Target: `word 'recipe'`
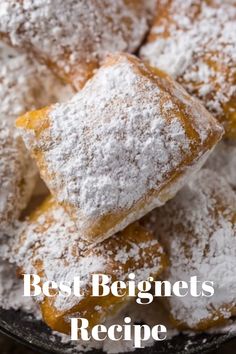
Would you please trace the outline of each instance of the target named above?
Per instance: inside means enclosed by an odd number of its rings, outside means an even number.
[[[168,297],[172,296],[183,297],[190,295],[194,297],[210,297],[214,295],[213,281],[199,281],[196,276],[192,276],[189,281],[179,281],[172,283],[166,280],[160,281],[150,277],[146,280],[136,282],[134,273],[129,273],[127,281],[117,280],[112,282],[110,277],[105,274],[91,274],[91,297],[104,297],[111,295],[118,297],[132,297],[136,298],[136,302],[141,305],[146,305],[152,303],[155,297]],[[108,338],[113,341],[126,340],[132,340],[135,348],[142,348],[142,342],[148,341],[151,338],[156,341],[161,341],[166,339],[167,329],[163,324],[157,324],[151,328],[145,324],[132,324],[130,316],[123,319],[124,324],[113,324],[108,328],[103,324],[98,324],[91,328],[89,322],[86,318],[70,318],[71,324],[71,339],[76,340],[89,341],[92,339],[98,341],[103,341]],[[44,282],[37,274],[24,274],[24,296],[42,296],[51,297],[60,296],[65,298],[73,295],[77,297],[83,297],[82,284],[79,276],[75,276],[72,282],[68,282],[62,281],[58,283],[52,280]]]
[[[137,324],[131,325],[131,317],[125,317],[122,325],[118,324],[114,324],[107,328],[104,324],[100,324],[96,325],[89,331],[89,323],[87,319],[83,318],[71,318],[71,340],[79,340],[88,341],[92,339],[98,341],[104,341],[108,338],[113,341],[118,341],[122,340],[127,341],[133,341],[134,348],[142,348],[142,342],[147,341],[151,338],[157,341],[162,341],[166,339],[167,329],[164,325],[159,324],[154,326],[151,329],[147,324],[139,325]]]

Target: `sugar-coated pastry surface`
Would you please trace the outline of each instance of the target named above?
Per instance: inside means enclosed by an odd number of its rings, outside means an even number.
[[[62,282],[72,283],[75,277],[80,277],[82,297],[72,295],[68,298],[57,295],[56,297],[42,297],[38,299],[45,322],[53,329],[65,333],[69,333],[70,329],[69,317],[78,317],[87,318],[92,326],[105,320],[107,316],[112,316],[128,302],[128,297],[116,297],[112,295],[104,297],[92,297],[91,288],[92,274],[107,274],[113,281],[120,280],[127,281],[130,273],[134,272],[138,281],[147,279],[150,275],[157,276],[166,268],[167,260],[162,248],[154,236],[137,223],[130,226],[118,235],[112,237],[95,247],[82,240],[80,232],[61,207],[56,204],[52,199],[48,199],[41,205],[31,217],[30,221],[24,226],[20,236],[20,241],[17,245],[16,260],[23,271],[40,275],[42,282],[53,280],[58,284]]]
[[[26,144],[37,161],[43,178],[54,196],[65,208],[76,222],[82,236],[91,242],[96,242],[106,238],[119,231],[154,208],[163,204],[179,190],[193,172],[199,169],[216,143],[222,137],[222,128],[217,122],[203,107],[200,102],[189,96],[181,87],[165,74],[157,70],[152,71],[134,56],[123,54],[117,54],[109,57],[105,63],[79,93],[66,103],[54,105],[48,108],[27,114],[18,119],[17,125],[21,130]]]
[[[27,56],[23,54],[18,53],[0,42],[0,99],[1,103],[0,108],[0,222],[1,228],[0,232],[5,232],[14,220],[18,218],[21,210],[25,207],[28,200],[33,190],[36,173],[36,169],[26,150],[23,142],[14,128],[14,121],[18,115],[31,108],[36,108],[35,103],[36,93],[33,89],[35,70]]]
[[[35,64],[28,55],[19,52],[0,42],[0,138],[0,226],[1,224],[0,232],[5,230],[9,224],[18,218],[21,211],[26,205],[34,187],[34,184],[37,173],[36,167],[30,158],[24,145],[14,127],[16,118],[21,114],[27,111],[59,100],[62,95],[69,96],[71,89],[64,87],[45,67]]]
[[[28,155],[23,142],[18,133],[11,127],[7,126],[6,122],[0,120],[0,237],[2,232],[7,231],[13,221],[17,219],[21,210],[25,207],[34,187],[36,173],[36,169]]]
[[[0,96],[1,105],[0,110],[0,120],[6,119],[7,122],[11,125],[15,125],[15,119],[28,110],[32,110],[60,100],[68,98],[73,94],[73,90],[69,87],[64,85],[44,66],[37,63],[26,54],[18,51],[1,42],[0,43]]]
[[[177,195],[174,199],[170,201],[162,208],[157,209],[148,216],[144,225],[149,226],[161,242],[170,259],[170,268],[165,278],[173,282],[180,280],[189,281],[191,276],[197,276],[199,281],[213,281],[215,291],[213,297],[198,297],[188,296],[183,298],[172,296],[168,301],[168,307],[175,324],[182,329],[190,328],[194,330],[204,330],[225,322],[236,313],[236,284],[235,279],[236,257],[236,195],[226,180],[217,173],[207,169],[203,169],[198,174],[196,178]]]
[[[158,0],[157,16],[146,44],[141,50],[141,56],[152,65],[164,70],[175,77],[185,88],[190,93],[195,95],[202,100],[207,108],[211,112],[225,125],[227,137],[236,138],[236,25],[236,1],[208,0]]]
[[[224,141],[219,143],[212,154],[207,161],[205,165],[208,168],[218,173],[224,177],[234,190],[236,190],[236,144],[232,142],[226,141]]]
[[[20,47],[27,48],[41,58],[54,69],[56,73],[73,82],[76,87],[80,88],[96,68],[107,53],[117,51],[136,52],[148,30],[148,25],[155,6],[155,0],[95,0],[91,1],[83,0],[57,0],[56,5],[54,0],[21,1],[15,0],[2,0],[0,15],[0,34],[8,37],[13,45]]]
[[[36,92],[36,88],[34,82],[36,74],[36,70],[28,56],[17,51],[0,42],[0,84],[0,99],[1,103],[0,112],[0,120],[5,119],[10,126],[14,125],[14,121],[17,117],[28,109],[32,108],[32,109],[36,108],[35,103],[38,92]]]

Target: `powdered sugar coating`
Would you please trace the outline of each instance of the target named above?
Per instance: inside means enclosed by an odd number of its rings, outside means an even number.
[[[1,120],[6,119],[10,126],[14,125],[14,120],[25,111],[26,107],[35,107],[36,93],[36,89],[34,91],[35,69],[30,60],[25,54],[19,53],[4,44],[0,43],[0,60],[1,64],[0,69],[0,95],[1,105],[0,118]]]
[[[57,71],[66,77],[75,76],[78,86],[86,80],[87,76],[91,76],[90,71],[97,67],[99,63],[108,52],[121,51],[133,52],[137,50],[143,39],[148,29],[148,25],[151,14],[155,6],[155,0],[137,0],[133,1],[117,0],[98,0],[94,1],[80,0],[57,0],[57,4],[52,0],[39,0],[35,1],[27,0],[20,1],[12,0],[3,0],[1,3],[0,18],[0,32],[8,35],[13,45],[24,47],[34,51],[36,54],[52,64],[57,66]]]
[[[60,203],[73,207],[75,213],[74,217],[80,229],[84,230],[83,235],[86,235],[87,223],[110,213],[117,213],[125,210],[132,218],[120,220],[123,228],[145,213],[145,208],[150,204],[153,208],[164,203],[166,199],[158,198],[158,192],[165,187],[172,176],[179,173],[187,176],[187,168],[194,170],[195,164],[209,152],[221,135],[222,129],[202,106],[188,95],[179,85],[161,73],[157,76],[133,56],[119,54],[108,58],[107,62],[74,98],[66,103],[53,106],[46,115],[50,126],[38,134],[33,128],[25,129],[22,133],[28,148],[34,151],[41,150],[47,172],[43,176],[50,189]],[[132,210],[136,203],[146,198],[147,201],[141,210]],[[156,194],[150,202],[146,196],[154,190]],[[109,236],[121,228],[109,231]],[[176,181],[169,189],[175,190]],[[31,118],[27,115],[26,122]]]
[[[32,165],[32,163],[27,154],[23,142],[13,128],[7,127],[5,122],[0,121],[0,182],[1,186],[0,191],[0,216],[1,232],[3,232],[9,225],[12,221],[18,218],[20,211],[25,207],[34,186],[35,173],[35,169]]]
[[[156,20],[151,31],[147,44],[141,50],[141,56],[153,66],[159,67],[172,75],[184,86],[186,90],[203,100],[206,107],[226,124],[230,124],[229,120],[235,111],[235,106],[233,102],[236,98],[236,2],[232,1],[210,0],[211,1],[191,0],[184,1],[178,0],[160,0]],[[235,130],[235,122],[232,124]]]
[[[61,281],[72,283],[75,276],[80,277],[82,293],[81,297],[72,296],[69,298],[57,296],[53,305],[58,311],[66,311],[79,304],[84,297],[91,295],[90,287],[92,274],[103,273],[112,276],[120,280],[125,280],[130,272],[135,272],[136,278],[140,281],[145,279],[152,274],[159,274],[163,269],[163,251],[159,243],[154,237],[139,226],[131,226],[132,230],[123,234],[117,235],[99,244],[95,247],[82,240],[80,233],[63,209],[50,201],[51,207],[42,210],[36,219],[22,226],[20,233],[20,241],[15,242],[17,250],[15,260],[19,267],[23,267],[25,273],[42,274],[42,281],[53,280],[59,284]],[[40,297],[39,302],[43,301]]]
[[[20,310],[29,313],[33,313],[35,318],[40,317],[36,315],[38,315],[39,311],[36,304],[34,303],[32,299],[27,298],[23,296],[23,285],[15,275],[16,273],[16,267],[4,261],[0,260],[0,309],[9,310],[9,309]]]
[[[0,120],[6,120],[6,123],[13,127],[16,118],[28,110],[32,110],[42,106],[69,98],[73,94],[73,90],[69,87],[62,84],[46,67],[39,64],[26,54],[18,51],[0,42],[0,84],[0,99],[1,103]]]
[[[101,69],[92,82],[87,85],[83,92],[79,93],[68,104],[55,106],[50,113],[51,126],[50,131],[53,142],[46,154],[46,161],[52,171],[57,171],[58,178],[56,177],[53,183],[59,183],[61,191],[59,201],[68,201],[73,204],[78,204],[86,215],[94,217],[122,208],[129,208],[149,190],[156,187],[156,183],[162,183],[167,173],[171,168],[175,168],[181,161],[181,148],[186,152],[189,148],[190,141],[185,134],[184,128],[180,121],[175,117],[168,126],[161,115],[160,106],[161,92],[155,84],[148,82],[142,83],[140,77],[133,71],[131,66],[124,62],[110,68]],[[169,146],[165,148],[168,143],[167,135],[170,140]],[[141,88],[145,85],[145,94]],[[112,103],[116,106],[112,111]],[[68,156],[73,150],[73,156]],[[66,182],[61,185],[61,179]],[[171,102],[169,109],[173,109]],[[73,177],[77,177],[73,183]]]
[[[230,184],[232,188],[236,190],[236,145],[233,143],[225,141],[218,144],[216,148],[212,154],[207,161],[205,166],[209,169],[211,169],[216,172],[217,172],[224,177],[226,181]]]
[[[34,181],[36,173],[36,168],[32,166],[32,163],[27,153],[23,143],[14,128],[14,121],[18,115],[23,113],[27,108],[34,107],[34,93],[32,88],[35,71],[27,57],[23,53],[18,55],[15,51],[2,44],[0,46],[0,59],[1,63],[0,68],[0,98],[1,102],[0,113],[0,182],[1,186],[0,191],[0,215],[1,233],[10,226],[11,222],[18,218],[20,212],[25,206],[34,186]]]
[[[30,57],[9,47],[0,42],[0,99],[1,103],[0,110],[0,217],[1,231],[5,230],[8,225],[18,218],[21,211],[26,205],[33,190],[37,173],[36,167],[31,160],[19,135],[14,128],[16,118],[27,111],[57,101],[59,97],[58,91],[62,91],[62,95],[68,96],[72,90],[65,87],[44,67],[34,63]]]
[[[170,258],[170,268],[166,278],[173,282],[180,280],[189,281],[191,276],[197,276],[199,281],[214,281],[215,294],[211,297],[195,297],[189,296],[181,298],[174,296],[168,300],[171,314],[177,322],[183,326],[195,329],[204,329],[216,325],[222,318],[227,319],[234,313],[236,304],[236,279],[235,275],[236,259],[236,195],[226,181],[219,174],[207,169],[203,169],[198,173],[197,177],[172,200],[166,204],[163,208],[157,209],[149,216],[149,225],[163,245]]]

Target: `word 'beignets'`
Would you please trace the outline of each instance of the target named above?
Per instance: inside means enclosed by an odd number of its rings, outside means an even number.
[[[47,68],[35,64],[28,56],[13,49],[0,42],[0,149],[0,232],[5,232],[10,225],[19,217],[20,213],[25,207],[31,195],[35,184],[37,173],[36,167],[30,158],[28,153],[21,138],[14,128],[16,117],[31,109],[35,109],[39,107],[57,101],[62,95],[69,96],[70,91],[56,79]]]
[[[141,57],[147,61],[150,65],[157,67],[167,72],[180,82],[189,93],[193,94],[202,100],[209,111],[215,115],[224,125],[226,129],[226,135],[232,138],[236,138],[236,29],[236,1],[209,0],[192,0],[188,1],[176,0],[160,0],[158,8],[157,16],[145,46],[141,50]]]
[[[114,234],[156,207],[162,205],[178,191],[192,173],[199,169],[216,143],[222,137],[222,128],[210,114],[203,108],[199,102],[192,98],[177,84],[163,72],[151,70],[135,57],[123,53],[108,57],[106,62],[80,92],[67,103],[54,105],[45,109],[29,113],[18,119],[17,125],[21,130],[26,144],[37,162],[44,180],[57,200],[67,211],[76,222],[82,237],[91,242],[100,241]]]
[[[83,241],[79,232],[62,207],[58,206],[52,199],[47,199],[33,214],[30,221],[23,229],[21,235],[16,257],[23,272],[37,274],[41,277],[42,282],[54,280],[58,284],[62,282],[72,284],[75,277],[80,277],[80,297],[72,294],[68,297],[59,296],[57,292],[55,297],[43,296],[38,299],[45,322],[54,330],[65,333],[70,333],[70,317],[79,317],[86,318],[92,326],[102,322],[109,316],[113,315],[128,302],[128,296],[116,297],[111,294],[104,297],[92,297],[92,274],[107,274],[113,282],[117,280],[127,281],[129,273],[135,273],[137,281],[142,281],[151,276],[157,276],[166,268],[167,260],[159,243],[151,234],[137,223],[130,226],[118,235],[112,237],[95,247]]]
[[[122,51],[131,53],[136,51],[140,45],[148,29],[149,21],[155,5],[155,0],[115,0],[97,0],[93,1],[81,0],[57,0],[56,5],[54,0],[26,1],[10,0],[1,0],[0,33],[16,46],[26,48],[51,66],[55,73],[70,81],[79,89],[92,74],[106,54],[111,52]]]
[[[174,199],[170,201],[162,208],[157,209],[149,215],[149,226],[162,243],[170,259],[170,268],[165,278],[172,282],[181,281],[189,281],[190,276],[197,276],[198,281],[213,281],[214,295],[210,297],[195,296],[175,297],[168,298],[168,308],[175,325],[181,329],[205,330],[209,328],[226,322],[230,317],[236,313],[236,283],[235,279],[236,259],[236,195],[225,179],[211,170],[203,169],[198,174],[196,178],[177,195]],[[144,225],[148,226],[146,221]]]

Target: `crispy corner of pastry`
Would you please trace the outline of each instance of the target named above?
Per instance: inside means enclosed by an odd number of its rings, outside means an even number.
[[[41,132],[49,127],[48,112],[50,111],[50,107],[46,107],[41,109],[29,112],[19,117],[16,121],[16,127],[21,129],[34,131],[36,135],[40,134]]]

